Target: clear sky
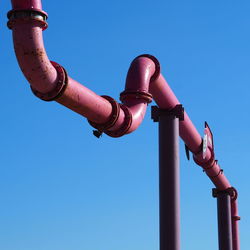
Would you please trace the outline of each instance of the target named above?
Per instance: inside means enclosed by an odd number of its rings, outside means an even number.
[[[136,132],[118,139],[103,136],[100,140],[92,135],[92,129],[85,119],[56,103],[45,103],[33,96],[18,66],[14,53],[11,33],[6,26],[6,13],[11,8],[9,0],[0,3],[0,63],[1,67],[0,102],[1,111],[0,142],[0,250],[158,250],[158,157],[157,124],[152,122],[149,109],[143,123]],[[43,34],[49,58],[63,65],[72,77],[99,94],[109,95],[117,99],[124,86],[127,70],[133,58],[143,53],[154,54],[161,63],[163,74],[181,102],[200,133],[203,133],[204,120],[208,122],[214,134],[216,157],[232,185],[239,190],[240,233],[242,250],[249,250],[250,223],[249,218],[250,205],[249,184],[250,168],[249,157],[250,87],[250,1],[217,0],[203,1],[146,0],[108,1],[93,0],[57,1],[43,0],[43,7],[49,14],[49,27]],[[180,141],[181,161],[181,240],[182,250],[206,250],[217,249],[217,232],[216,201],[211,194],[212,184],[199,167],[185,158],[183,141]]]

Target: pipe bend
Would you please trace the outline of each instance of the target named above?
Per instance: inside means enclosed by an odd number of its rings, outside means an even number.
[[[45,50],[43,41],[42,32],[45,27],[47,14],[42,10],[41,0],[36,0],[26,1],[12,0],[13,10],[8,13],[9,20],[8,25],[13,31],[13,37],[15,52],[20,68],[30,84],[34,94],[41,99],[48,101],[56,99],[56,101],[76,112],[84,116],[98,127],[108,123],[112,117],[114,105],[108,99],[97,95],[68,76],[65,70],[59,65],[50,61]],[[146,111],[147,105],[152,100],[152,96],[149,92],[149,85],[151,80],[157,79],[160,74],[160,68],[158,60],[153,56],[145,54],[135,58],[131,65],[127,75],[125,91],[121,93],[120,98],[123,104],[119,104],[119,114],[114,123],[104,131],[109,135],[114,137],[118,137],[132,132],[139,126],[143,119]]]
[[[131,125],[128,129],[126,133],[127,134],[132,132],[138,128],[144,118],[146,112],[147,106],[152,100],[152,96],[149,91],[150,82],[154,79],[158,77],[160,69],[159,63],[158,63],[157,59],[150,55],[145,54],[135,58],[132,62],[128,71],[126,82],[125,89],[120,95],[120,99],[123,104],[127,106],[131,113],[132,118]]]
[[[89,123],[93,126],[99,131],[99,134],[103,132],[112,137],[120,137],[124,135],[132,132],[138,128],[144,118],[146,111],[148,103],[151,103],[152,97],[149,91],[149,86],[150,82],[156,71],[156,67],[154,62],[151,58],[146,55],[142,55],[134,59],[129,68],[126,80],[126,84],[125,89],[120,95],[121,104],[116,103],[116,106],[113,99],[108,98],[112,106],[112,112],[110,116],[108,121],[105,123],[98,124],[91,122]]]
[[[26,78],[31,85],[33,89],[42,93],[50,92],[56,87],[57,83],[57,72],[56,70],[49,60],[43,45],[42,32],[41,27],[39,27],[34,23],[29,24],[25,22],[21,23],[17,23],[12,27],[13,32],[13,36],[14,46],[15,51],[18,62],[21,69]]]

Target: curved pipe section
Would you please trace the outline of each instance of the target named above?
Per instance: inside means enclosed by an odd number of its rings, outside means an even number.
[[[151,96],[148,92],[149,83],[151,78],[155,72],[155,63],[150,59],[146,57],[138,57],[132,63],[129,70],[126,82],[127,87],[121,98],[124,104],[119,104],[119,112],[114,115],[111,103],[106,99],[96,94],[67,75],[66,71],[61,66],[61,75],[59,74],[60,68],[58,71],[48,58],[43,42],[42,31],[46,25],[46,19],[43,19],[45,13],[41,9],[41,2],[37,0],[28,1],[12,0],[13,10],[8,14],[9,20],[8,26],[12,29],[14,45],[16,56],[21,69],[30,84],[34,94],[42,99],[47,101],[55,99],[61,104],[82,115],[95,124],[98,129],[105,123],[106,123],[116,115],[116,122],[110,127],[102,131],[113,137],[118,137],[132,132],[139,126],[143,119],[146,111],[147,105],[151,100]],[[67,86],[58,88],[59,82],[64,81]],[[60,94],[57,90],[61,90]]]
[[[47,101],[54,100],[88,119],[91,124],[101,133],[104,132],[113,137],[118,137],[132,132],[139,126],[144,117],[148,103],[151,102],[152,97],[160,108],[165,109],[172,109],[180,103],[169,86],[164,78],[160,73],[160,69],[158,61],[154,57],[147,55],[143,55],[137,58],[132,62],[127,75],[125,91],[121,93],[120,98],[123,104],[119,104],[110,97],[101,97],[79,83],[67,75],[66,71],[59,65],[55,63],[51,63],[46,53],[43,42],[42,32],[47,26],[46,20],[48,15],[42,10],[42,5],[40,0],[12,0],[12,4],[13,10],[8,13],[9,20],[8,27],[12,29],[13,33],[14,47],[18,62],[22,71],[29,82],[34,93],[42,99]],[[203,140],[191,121],[186,112],[184,113],[184,121],[180,121],[180,136],[194,156],[195,162],[202,167],[208,176],[219,190],[225,190],[232,187],[215,159],[213,148],[209,147],[205,154],[202,150],[203,144]],[[232,221],[234,237],[234,250],[239,250],[239,241],[237,220],[238,216],[237,204],[235,200],[232,203],[233,218]]]

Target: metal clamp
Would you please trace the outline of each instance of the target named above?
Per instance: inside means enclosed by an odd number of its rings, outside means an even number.
[[[124,115],[125,115],[124,121],[122,127],[117,130],[113,131],[105,131],[106,134],[112,137],[116,137],[114,138],[120,137],[126,134],[130,128],[132,123],[132,116],[131,112],[128,107],[122,104],[119,104],[121,109],[124,111]]]
[[[213,188],[212,191],[212,196],[215,198],[217,198],[219,194],[226,194],[230,195],[232,201],[234,201],[238,198],[238,194],[237,190],[233,187],[230,187],[224,190],[220,190],[216,188]]]
[[[223,174],[224,170],[223,169],[219,169],[219,171],[216,175],[212,176],[207,174],[209,178],[213,179],[216,178],[221,174]],[[205,170],[205,172],[206,172],[206,171]]]
[[[161,115],[165,115],[176,116],[174,117],[179,118],[180,121],[183,121],[184,119],[184,109],[182,105],[181,104],[177,104],[174,108],[169,110],[167,109],[162,109],[156,106],[152,106],[151,109],[151,120],[152,118],[154,122],[158,122]]]
[[[142,91],[126,91],[126,90],[121,93],[120,94],[120,99],[123,103],[125,101],[123,100],[130,99],[142,99],[146,101],[144,102],[151,103],[152,101],[152,95],[150,93]]]
[[[8,28],[11,29],[12,29],[14,24],[19,21],[23,21],[26,22],[31,20],[35,21],[44,31],[48,26],[48,25],[47,21],[48,17],[47,13],[41,10],[37,9],[15,9],[17,10],[12,10],[7,13],[7,16],[9,20],[7,24]]]
[[[108,121],[105,123],[101,124],[95,123],[89,120],[88,121],[90,125],[97,129],[98,130],[94,130],[93,133],[95,136],[99,138],[102,134],[104,132],[108,129],[112,127],[113,127],[117,120],[119,116],[120,112],[120,106],[114,99],[109,96],[103,95],[102,97],[108,101],[109,101],[112,107],[112,112],[110,116]]]
[[[62,95],[66,88],[68,83],[68,78],[66,70],[60,65],[58,63],[51,61],[52,66],[53,65],[57,72],[57,76],[58,78],[57,83],[55,88],[49,92],[45,93],[42,93],[38,91],[31,87],[33,94],[42,100],[47,101],[52,101],[58,98]]]

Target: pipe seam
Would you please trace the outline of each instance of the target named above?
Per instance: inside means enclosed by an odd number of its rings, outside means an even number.
[[[118,102],[111,97],[109,96],[104,95],[100,96],[102,97],[108,101],[109,101],[112,107],[112,112],[110,116],[108,121],[105,123],[100,124],[93,122],[88,119],[89,124],[93,127],[97,129],[99,133],[103,133],[104,132],[110,128],[114,126],[118,119],[120,112],[120,106]]]
[[[117,138],[122,136],[126,134],[130,128],[132,124],[133,120],[132,118],[132,114],[129,108],[126,106],[122,104],[119,104],[121,109],[124,111],[125,118],[124,119],[122,126],[118,129],[113,131],[109,131],[109,130],[104,131],[105,133],[106,134],[112,137]]]

